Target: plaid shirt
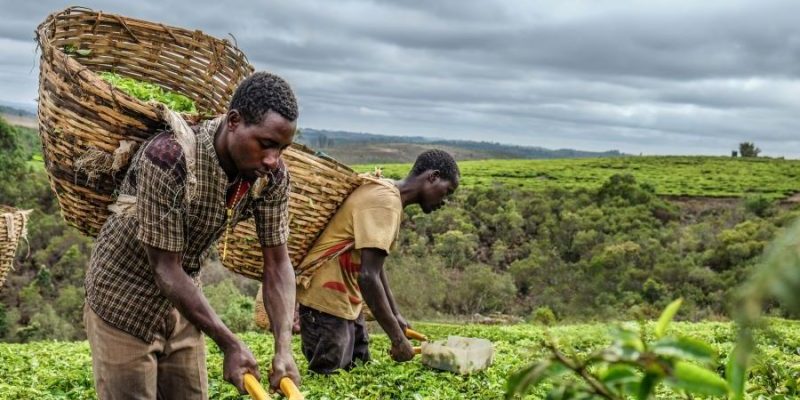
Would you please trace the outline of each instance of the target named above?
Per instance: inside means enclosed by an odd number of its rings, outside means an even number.
[[[197,139],[194,172],[197,183],[194,197],[185,203],[184,188],[187,177],[185,156],[170,131],[160,133],[147,142],[135,155],[119,192],[120,196],[135,196],[135,211],[112,214],[101,230],[95,243],[85,280],[87,302],[97,315],[114,326],[147,342],[152,342],[172,306],[155,283],[153,269],[149,263],[144,245],[182,254],[182,268],[199,285],[198,272],[211,247],[226,230],[226,193],[228,179],[218,160],[213,144],[213,138],[221,119],[205,122],[195,129]],[[271,247],[285,243],[288,235],[289,174],[282,161],[279,170],[272,174],[267,184],[255,184],[233,210],[233,221],[237,222],[254,216],[258,238],[262,246]]]

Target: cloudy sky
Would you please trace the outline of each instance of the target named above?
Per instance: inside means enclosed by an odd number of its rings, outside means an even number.
[[[301,102],[301,127],[489,141],[556,148],[591,150],[615,149],[634,154],[728,154],[741,141],[754,141],[768,155],[800,156],[800,0],[616,1],[526,1],[406,0],[402,1],[320,0],[264,1],[226,0],[203,6],[196,0],[174,0],[126,2],[85,0],[85,7],[201,30],[220,38],[232,33],[255,67],[275,72],[290,80]],[[47,14],[76,2],[45,0],[32,1],[0,0],[4,18],[0,28],[0,102],[34,103],[38,68],[32,31]]]

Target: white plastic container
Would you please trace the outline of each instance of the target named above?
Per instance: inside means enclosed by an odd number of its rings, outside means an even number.
[[[483,370],[489,367],[493,361],[494,351],[492,344],[489,340],[484,339],[453,336],[449,336],[447,340],[431,342],[424,342],[421,346],[422,363],[427,366],[437,369],[450,371],[465,375]]]

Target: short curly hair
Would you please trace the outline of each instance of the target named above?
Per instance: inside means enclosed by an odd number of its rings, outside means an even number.
[[[452,182],[457,182],[461,175],[459,167],[453,157],[445,151],[437,149],[432,149],[422,152],[417,158],[410,173],[411,176],[417,176],[429,170],[438,170],[442,178]]]
[[[298,116],[298,108],[296,98],[289,84],[282,78],[268,72],[261,71],[253,74],[240,83],[232,97],[229,110],[238,110],[246,125],[259,124],[269,110],[276,112],[288,120],[295,121]]]

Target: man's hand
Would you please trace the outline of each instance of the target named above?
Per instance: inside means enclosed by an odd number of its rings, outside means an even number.
[[[288,377],[299,387],[301,382],[299,372],[295,362],[291,354],[287,354],[283,355],[276,355],[273,359],[269,378],[271,389],[279,391],[281,378]]]
[[[399,314],[395,314],[395,317],[402,331],[405,333],[406,329],[407,329],[411,328],[410,324],[406,321],[402,315],[398,313]]]
[[[247,394],[243,382],[244,373],[251,373],[260,381],[260,375],[257,363],[251,351],[241,342],[237,341],[234,345],[227,349],[223,349],[224,354],[223,373],[224,380],[229,382],[235,386],[241,394]]]
[[[393,343],[390,351],[390,355],[393,360],[399,362],[403,362],[411,360],[415,355],[412,347],[410,342],[404,338],[400,338],[403,339]]]

